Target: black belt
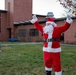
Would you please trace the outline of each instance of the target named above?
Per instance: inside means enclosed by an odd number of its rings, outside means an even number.
[[[51,42],[56,41],[60,41],[60,39],[58,38],[53,38],[49,39],[44,39],[44,42]]]

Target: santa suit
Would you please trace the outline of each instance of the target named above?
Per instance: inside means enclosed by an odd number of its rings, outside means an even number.
[[[44,61],[44,63],[46,72],[47,71],[51,71],[53,66],[55,73],[55,75],[61,75],[62,71],[61,73],[61,67],[60,54],[61,50],[60,43],[60,39],[59,41],[61,34],[62,33],[67,30],[70,26],[70,24],[71,24],[69,20],[66,20],[65,24],[62,26],[58,26],[60,27],[55,26],[53,27],[52,25],[48,26],[41,26],[36,19],[35,22],[34,19],[31,21],[34,21],[33,23],[36,28],[40,31],[41,31],[43,35],[43,39],[45,40],[43,46]],[[46,24],[49,23],[53,24],[54,22],[53,21],[55,20],[51,19],[50,21],[52,22],[46,22]]]
[[[45,69],[47,70],[51,70],[52,68],[53,65],[54,67],[55,72],[60,72],[61,70],[60,57],[61,48],[60,45],[60,41],[53,41],[49,42],[47,41],[45,42],[44,43],[43,47],[44,55],[44,59]],[[46,33],[46,28],[42,26],[38,23],[38,22],[37,20],[34,24],[37,29],[42,32],[43,36],[44,39],[48,39],[55,38],[60,39],[61,33],[67,30],[70,26],[71,25],[67,22],[62,26],[58,27],[54,27],[52,30],[52,32]],[[51,31],[51,26],[50,29]],[[45,29],[44,30],[44,28],[45,28]]]

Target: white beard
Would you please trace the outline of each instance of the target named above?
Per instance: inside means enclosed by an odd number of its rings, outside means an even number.
[[[46,25],[43,29],[44,33],[49,33],[53,32],[54,27],[51,25],[47,26]]]

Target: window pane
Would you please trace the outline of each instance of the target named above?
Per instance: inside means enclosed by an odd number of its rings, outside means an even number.
[[[29,33],[31,37],[32,36],[38,36],[39,35],[39,31],[36,29],[30,29]]]
[[[17,31],[19,32],[17,33],[19,37],[25,37],[26,35],[26,30],[25,29],[21,29]]]

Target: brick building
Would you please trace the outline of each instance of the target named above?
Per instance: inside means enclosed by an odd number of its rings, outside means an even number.
[[[28,42],[43,41],[43,38],[41,33],[37,30],[36,30],[32,24],[27,22],[29,20],[32,18],[32,0],[5,0],[5,10],[0,10],[0,41],[8,41],[9,38],[18,38],[19,41]],[[76,43],[76,24],[75,26],[76,22],[76,19],[74,19],[74,21],[70,28],[64,33],[63,38],[64,43]],[[40,25],[45,25],[45,22],[42,22],[45,20],[45,16],[39,15],[37,15],[38,18],[40,23],[42,24]],[[63,25],[65,23],[64,18],[58,18],[56,21],[57,24],[59,25]]]

